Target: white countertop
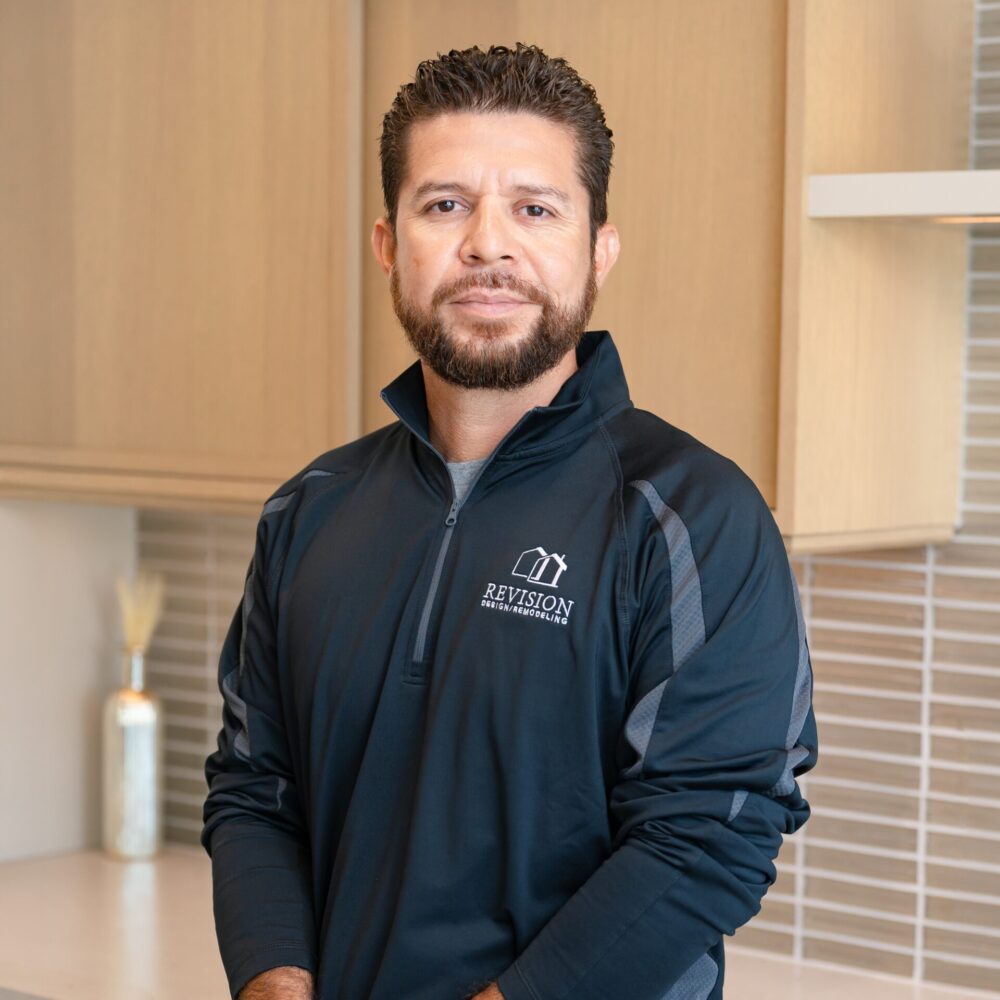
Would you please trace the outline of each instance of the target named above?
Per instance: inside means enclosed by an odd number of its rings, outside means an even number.
[[[217,946],[212,910],[211,861],[202,849],[170,844],[151,862],[120,862],[96,850],[53,855],[0,864],[0,1000],[21,1000],[20,995],[59,1000],[228,1000],[228,989]],[[725,993],[728,1000],[840,1000],[847,994],[854,1000],[938,1000],[971,995],[963,991],[915,987],[901,980],[809,966],[740,949],[727,943]]]
[[[37,995],[54,1000],[228,1000],[229,993],[216,942],[212,910],[211,861],[202,849],[170,844],[152,861],[119,862],[98,850],[58,854],[0,864],[0,987]]]

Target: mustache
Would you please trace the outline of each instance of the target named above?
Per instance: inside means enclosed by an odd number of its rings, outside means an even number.
[[[432,307],[436,307],[452,299],[457,295],[475,289],[502,289],[511,291],[520,297],[534,303],[545,304],[548,297],[531,283],[505,272],[488,272],[480,274],[471,274],[439,287],[432,296]]]

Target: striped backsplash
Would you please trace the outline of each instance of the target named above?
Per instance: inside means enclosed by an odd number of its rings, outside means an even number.
[[[217,686],[219,652],[242,595],[256,530],[256,518],[140,510],[138,521],[139,563],[164,574],[165,582],[163,613],[147,654],[147,687],[162,697],[165,727],[165,839],[197,845],[203,805],[207,790],[204,774],[205,757],[216,749],[216,738],[221,725],[223,702]]]
[[[758,915],[732,937],[733,945],[978,991],[1000,998],[1000,226],[982,226],[970,234],[961,529],[949,544],[793,558],[802,598],[814,671],[814,701],[820,737],[820,764],[799,782],[814,811],[809,822],[784,842],[776,879]],[[149,655],[149,685],[164,699],[166,720],[166,832],[169,840],[197,844],[205,791],[203,760],[214,749],[223,707],[217,684],[218,652],[241,596],[256,525],[254,518],[139,511],[139,562],[164,574],[167,584],[164,614]],[[972,166],[1000,169],[1000,3],[978,3]]]

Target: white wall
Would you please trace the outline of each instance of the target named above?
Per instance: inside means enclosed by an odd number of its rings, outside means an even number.
[[[117,574],[131,578],[135,568],[137,511],[130,507],[93,506],[30,500],[1,500],[0,505],[0,861],[100,846],[100,718],[104,695],[119,684],[119,645],[121,628],[114,583]]]

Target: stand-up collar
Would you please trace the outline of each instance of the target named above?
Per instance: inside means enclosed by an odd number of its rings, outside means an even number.
[[[631,405],[628,387],[617,349],[608,331],[588,331],[583,334],[576,350],[578,368],[563,384],[548,406],[530,408],[499,444],[492,457],[514,457],[568,441],[619,410]],[[422,368],[419,359],[381,390],[380,397],[415,435],[437,454],[430,441],[428,413]]]

